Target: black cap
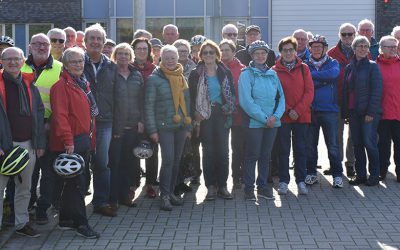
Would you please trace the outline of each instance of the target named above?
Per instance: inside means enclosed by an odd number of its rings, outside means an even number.
[[[162,48],[163,46],[163,45],[160,39],[156,38],[152,38],[151,40],[150,38],[150,42],[153,48],[154,47],[158,47]]]
[[[255,25],[251,25],[247,27],[245,31],[245,35],[246,34],[249,32],[253,30],[258,32],[261,33],[261,30],[259,26]]]

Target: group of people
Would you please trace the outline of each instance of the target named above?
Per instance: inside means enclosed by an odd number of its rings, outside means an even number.
[[[229,136],[231,140],[232,157],[231,168],[234,189],[244,188],[245,200],[274,199],[271,176],[279,176],[278,195],[284,195],[288,192],[291,145],[293,145],[293,163],[295,180],[300,196],[309,193],[308,186],[318,182],[317,170],[319,131],[323,130],[330,166],[323,174],[332,175],[333,188],[343,188],[343,133],[345,123],[350,127],[346,149],[346,173],[351,185],[377,186],[387,175],[393,140],[397,179],[400,183],[399,141],[400,137],[400,84],[400,27],[395,27],[392,34],[381,38],[379,43],[373,38],[374,26],[370,20],[362,20],[357,27],[347,22],[339,27],[339,42],[330,49],[324,36],[300,29],[279,41],[277,54],[262,40],[260,26],[250,25],[245,29],[246,47],[237,44],[238,28],[230,23],[222,28],[222,39],[219,44],[201,35],[194,35],[190,41],[179,39],[179,28],[171,24],[164,26],[162,41],[145,30],[137,30],[131,43],[117,43],[107,38],[104,28],[98,24],[90,25],[83,33],[70,27],[33,35],[30,41],[28,58],[7,36],[0,37],[0,166],[17,145],[29,151],[29,161],[19,174],[11,177],[0,173],[0,190],[6,189],[6,198],[0,197],[0,215],[3,225],[15,225],[17,234],[33,237],[41,236],[29,223],[29,211],[33,211],[36,224],[48,224],[47,210],[52,206],[59,211],[59,229],[75,229],[77,234],[87,238],[99,238],[99,234],[88,225],[84,197],[90,193],[89,185],[93,178],[93,212],[114,218],[120,205],[135,207],[134,198],[142,176],[146,177],[145,193],[148,198],[160,197],[160,209],[168,211],[185,203],[182,194],[193,189],[186,182],[189,174],[191,185],[199,184],[202,172],[207,190],[206,200],[234,199],[227,187],[229,171]],[[140,167],[140,158],[146,158],[145,171]],[[158,170],[158,146],[161,151],[161,166]],[[200,160],[199,148],[201,143],[203,152]],[[40,178],[39,197],[36,189]],[[365,151],[368,157],[368,176]]]

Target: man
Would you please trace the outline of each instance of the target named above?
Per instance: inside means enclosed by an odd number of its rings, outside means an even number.
[[[77,33],[75,29],[69,26],[70,27],[65,28],[64,31],[66,33],[66,37],[65,48],[66,49],[76,46],[76,43]]]
[[[138,38],[142,37],[148,39],[146,40],[150,40],[152,39],[152,35],[149,31],[142,29],[138,29],[134,32],[133,39],[133,40],[137,38]]]
[[[0,39],[0,56],[2,52],[5,49],[10,47],[14,47],[15,45],[15,44],[12,38],[11,38],[7,36],[1,36]],[[1,62],[0,64],[0,71],[3,68]]]
[[[339,35],[338,33],[340,39],[336,46],[330,49],[327,53],[328,55],[339,62],[340,68],[340,72],[338,80],[338,103],[340,108],[342,102],[343,88],[344,74],[345,68],[350,62],[354,55],[351,45],[355,37],[356,33],[356,28],[353,24],[349,23],[343,23],[339,29]],[[355,173],[355,160],[353,144],[350,135],[350,130],[349,128],[348,138],[346,148],[346,156],[347,160],[345,163],[347,175],[349,177],[354,177]],[[343,146],[343,134],[345,121],[341,118],[339,119],[338,134],[338,139],[340,158],[342,161],[344,157]],[[329,168],[329,170],[324,171],[324,174],[331,174],[332,172]]]
[[[8,120],[9,127],[8,131],[12,135],[8,144],[21,147],[28,150],[30,159],[28,164],[15,180],[15,196],[14,200],[15,208],[15,223],[16,233],[24,236],[33,237],[38,237],[41,235],[29,225],[29,216],[27,208],[29,203],[29,192],[31,185],[31,178],[35,163],[37,158],[43,157],[45,146],[45,132],[43,124],[44,108],[37,87],[33,84],[34,80],[34,74],[21,73],[21,68],[24,63],[24,54],[22,50],[14,47],[6,48],[2,53],[1,59],[4,69],[0,74],[0,109],[3,119]],[[7,176],[0,175],[0,190],[2,193],[9,179]],[[0,217],[2,217],[3,201],[3,194],[0,197]],[[0,148],[0,155],[3,155],[5,149]],[[3,122],[2,126],[6,125]]]
[[[63,29],[56,28],[52,28],[54,29],[49,30],[47,34],[50,40],[50,52],[54,60],[61,61],[61,59],[63,52],[65,48],[66,34]]]
[[[308,41],[308,35],[306,31],[302,29],[298,29],[293,32],[292,36],[296,39],[298,43],[297,52],[297,57],[298,57],[304,62],[308,60],[310,56],[310,52],[308,48],[307,49]]]
[[[111,58],[111,55],[114,49],[114,48],[116,45],[115,41],[114,41],[111,39],[106,39],[106,44],[105,42],[104,47],[102,53],[106,55],[107,56],[109,57],[107,58]]]
[[[160,53],[163,46],[162,41],[157,38],[153,38],[149,40],[151,44],[152,53],[153,57],[153,64],[158,66],[161,58],[161,54]]]
[[[234,52],[238,52],[240,50],[244,49],[246,48],[238,44],[238,29],[235,25],[231,24],[226,24],[222,29],[222,38],[225,39],[232,40],[236,46],[236,51]]]
[[[366,19],[359,21],[358,28],[357,32],[359,36],[360,35],[367,37],[370,42],[370,49],[369,47],[370,53],[370,58],[375,61],[377,58],[379,54],[379,45],[377,41],[373,36],[374,32],[374,25],[370,20]]]
[[[400,26],[395,26],[392,31],[391,34],[394,37],[399,41],[398,50],[397,48],[397,53],[400,57]]]
[[[164,44],[168,44],[172,45],[175,41],[179,39],[179,34],[178,27],[172,24],[168,24],[163,27],[163,31],[162,35],[164,42]]]
[[[238,58],[240,62],[246,66],[248,66],[252,59],[249,53],[248,52],[248,48],[250,44],[254,42],[254,41],[261,40],[261,30],[259,26],[255,25],[251,25],[246,28],[245,32],[246,36],[246,48],[241,50],[236,53],[236,57]],[[270,49],[268,53],[266,63],[269,68],[270,68],[275,65],[276,56],[275,55],[274,51]]]
[[[85,35],[83,31],[77,31],[76,43],[76,47],[77,46],[83,49],[84,50],[86,50],[84,43],[84,37]]]

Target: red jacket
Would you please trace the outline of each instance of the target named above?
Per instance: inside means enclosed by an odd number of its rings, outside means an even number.
[[[32,110],[32,96],[31,85],[35,78],[35,74],[33,73],[27,73],[21,72],[23,81],[28,91],[27,90],[29,97],[31,112]],[[3,78],[3,70],[0,70],[0,96],[2,96],[2,98],[5,109],[7,109],[6,104],[7,103],[6,100],[5,84]]]
[[[233,80],[233,84],[235,89],[236,97],[236,104],[235,102],[236,109],[235,113],[233,115],[233,126],[241,126],[242,124],[242,118],[244,114],[243,110],[240,107],[239,103],[238,86],[238,82],[241,71],[246,66],[241,63],[235,56],[232,61],[228,63],[224,62],[223,62],[230,70],[232,74]]]
[[[76,86],[71,76],[65,71],[61,75],[59,81],[52,86],[50,90],[50,100],[52,111],[50,137],[49,148],[50,146],[50,151],[60,152],[65,150],[64,145],[73,145],[73,137],[82,134],[90,134],[90,126],[91,116],[89,102],[84,92]],[[92,148],[95,144],[95,135],[92,139]],[[96,133],[93,130],[93,135]]]
[[[396,120],[400,121],[400,59],[398,56],[389,59],[385,58],[380,54],[377,59],[377,64],[379,65],[381,72],[383,81],[382,82],[382,97],[381,101],[383,113],[381,119],[384,120]]]
[[[281,63],[281,60],[277,60],[275,65],[272,69],[276,71],[281,82],[282,87],[284,92],[286,105],[285,106],[285,112],[281,119],[281,122],[286,123],[311,123],[311,104],[313,100],[314,94],[314,87],[312,77],[309,69],[307,65],[303,63],[300,58],[296,58],[297,62],[294,68],[289,72],[287,68]],[[288,115],[289,109],[294,109],[300,117],[296,120],[292,120]]]

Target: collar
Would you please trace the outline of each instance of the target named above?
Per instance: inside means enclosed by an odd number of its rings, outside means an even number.
[[[31,54],[30,53],[26,61],[24,62],[34,70],[36,69],[33,58],[33,55]],[[48,59],[47,58],[47,62],[43,67],[43,69],[51,69],[53,64],[53,60],[54,60],[52,56],[50,55]],[[40,68],[40,65],[39,66]]]

